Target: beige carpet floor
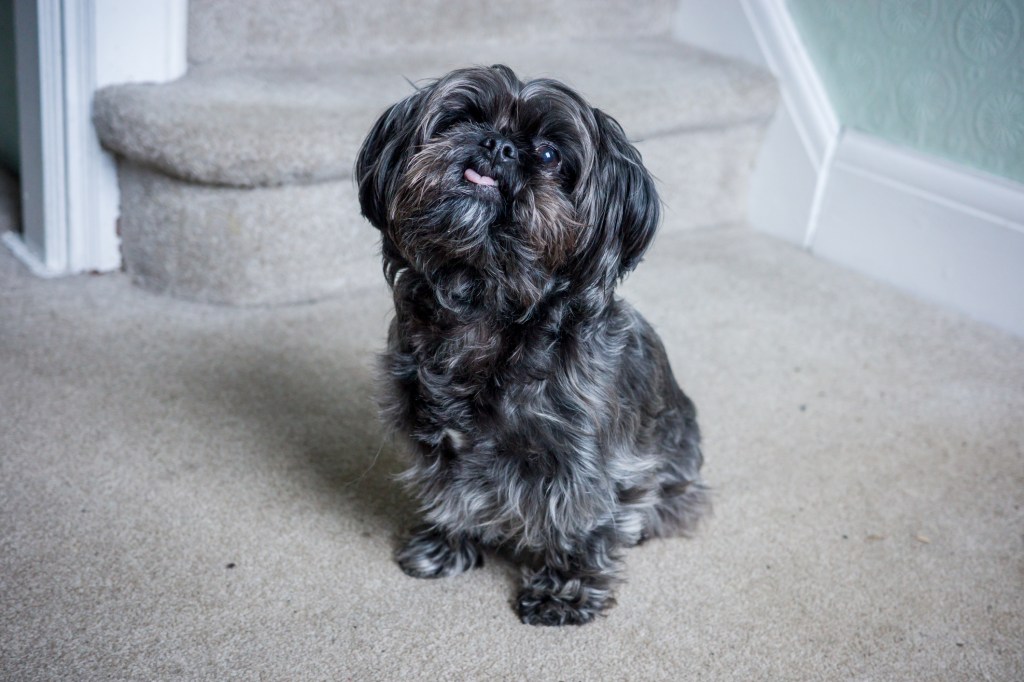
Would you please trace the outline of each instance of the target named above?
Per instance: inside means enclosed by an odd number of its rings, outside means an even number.
[[[603,620],[584,628],[548,629],[520,625],[511,608],[516,572],[498,560],[457,579],[428,582],[406,578],[390,560],[396,538],[412,517],[412,506],[393,481],[402,459],[380,435],[371,398],[371,368],[389,316],[389,300],[375,268],[364,286],[332,301],[280,308],[234,309],[179,302],[140,291],[120,275],[35,280],[4,251],[0,261],[0,678],[15,680],[485,680],[1024,680],[1024,341],[926,305],[737,225],[662,236],[623,292],[661,331],[681,383],[698,404],[706,437],[706,475],[716,492],[716,514],[694,539],[656,541],[630,551],[619,604]]]

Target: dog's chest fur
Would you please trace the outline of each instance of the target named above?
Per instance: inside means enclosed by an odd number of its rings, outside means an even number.
[[[422,499],[428,521],[466,530],[492,543],[511,542],[522,548],[543,547],[567,537],[581,537],[599,524],[609,522],[616,509],[617,483],[611,474],[616,450],[626,449],[616,442],[612,409],[616,403],[603,397],[615,394],[619,365],[594,359],[620,357],[636,337],[628,332],[628,316],[611,307],[598,319],[580,317],[565,300],[535,312],[528,321],[498,320],[486,306],[455,312],[440,308],[422,287],[400,287],[396,292],[396,314],[384,360],[389,384],[383,408],[393,427],[409,436],[416,452],[413,466],[406,476]]]

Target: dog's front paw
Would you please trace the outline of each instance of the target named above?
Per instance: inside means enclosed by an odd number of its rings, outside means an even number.
[[[411,537],[396,553],[396,560],[403,571],[410,576],[420,578],[439,578],[452,576],[483,565],[483,556],[478,547],[470,540],[450,536],[431,526],[422,526],[415,529]]]
[[[523,623],[533,625],[557,626],[568,625],[582,625],[590,622],[615,603],[610,588],[604,581],[585,580],[580,578],[563,579],[548,572],[541,572],[528,578],[517,599],[518,614]]]

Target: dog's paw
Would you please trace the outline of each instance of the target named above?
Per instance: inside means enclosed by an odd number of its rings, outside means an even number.
[[[549,626],[582,625],[590,622],[615,603],[610,591],[606,586],[587,583],[576,578],[553,582],[550,575],[539,579],[536,577],[524,586],[517,599],[517,608],[520,619],[524,624]]]
[[[450,577],[483,565],[483,556],[478,547],[469,540],[453,538],[432,527],[423,526],[415,529],[411,537],[396,553],[395,558],[400,567],[407,575],[418,578],[435,578]]]
[[[553,595],[540,593],[529,593],[525,591],[518,596],[518,612],[521,622],[530,625],[556,626],[571,625],[583,625],[593,620],[599,612],[573,604]]]

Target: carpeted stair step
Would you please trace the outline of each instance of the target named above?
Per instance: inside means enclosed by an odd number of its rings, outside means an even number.
[[[95,102],[95,120],[103,145],[122,156],[122,235],[125,266],[142,286],[191,299],[236,304],[264,304],[313,299],[341,290],[352,277],[377,276],[366,266],[376,247],[376,234],[360,217],[351,173],[357,148],[375,118],[391,103],[411,93],[413,83],[468,64],[508,63],[523,77],[552,76],[564,80],[621,122],[658,178],[667,208],[665,230],[732,222],[743,216],[746,178],[764,128],[775,107],[776,93],[773,79],[754,68],[703,53],[663,37],[611,38],[525,45],[508,43],[411,48],[381,53],[332,54],[320,59],[296,58],[290,61],[196,64],[183,79],[164,85],[119,85],[98,92]]]

